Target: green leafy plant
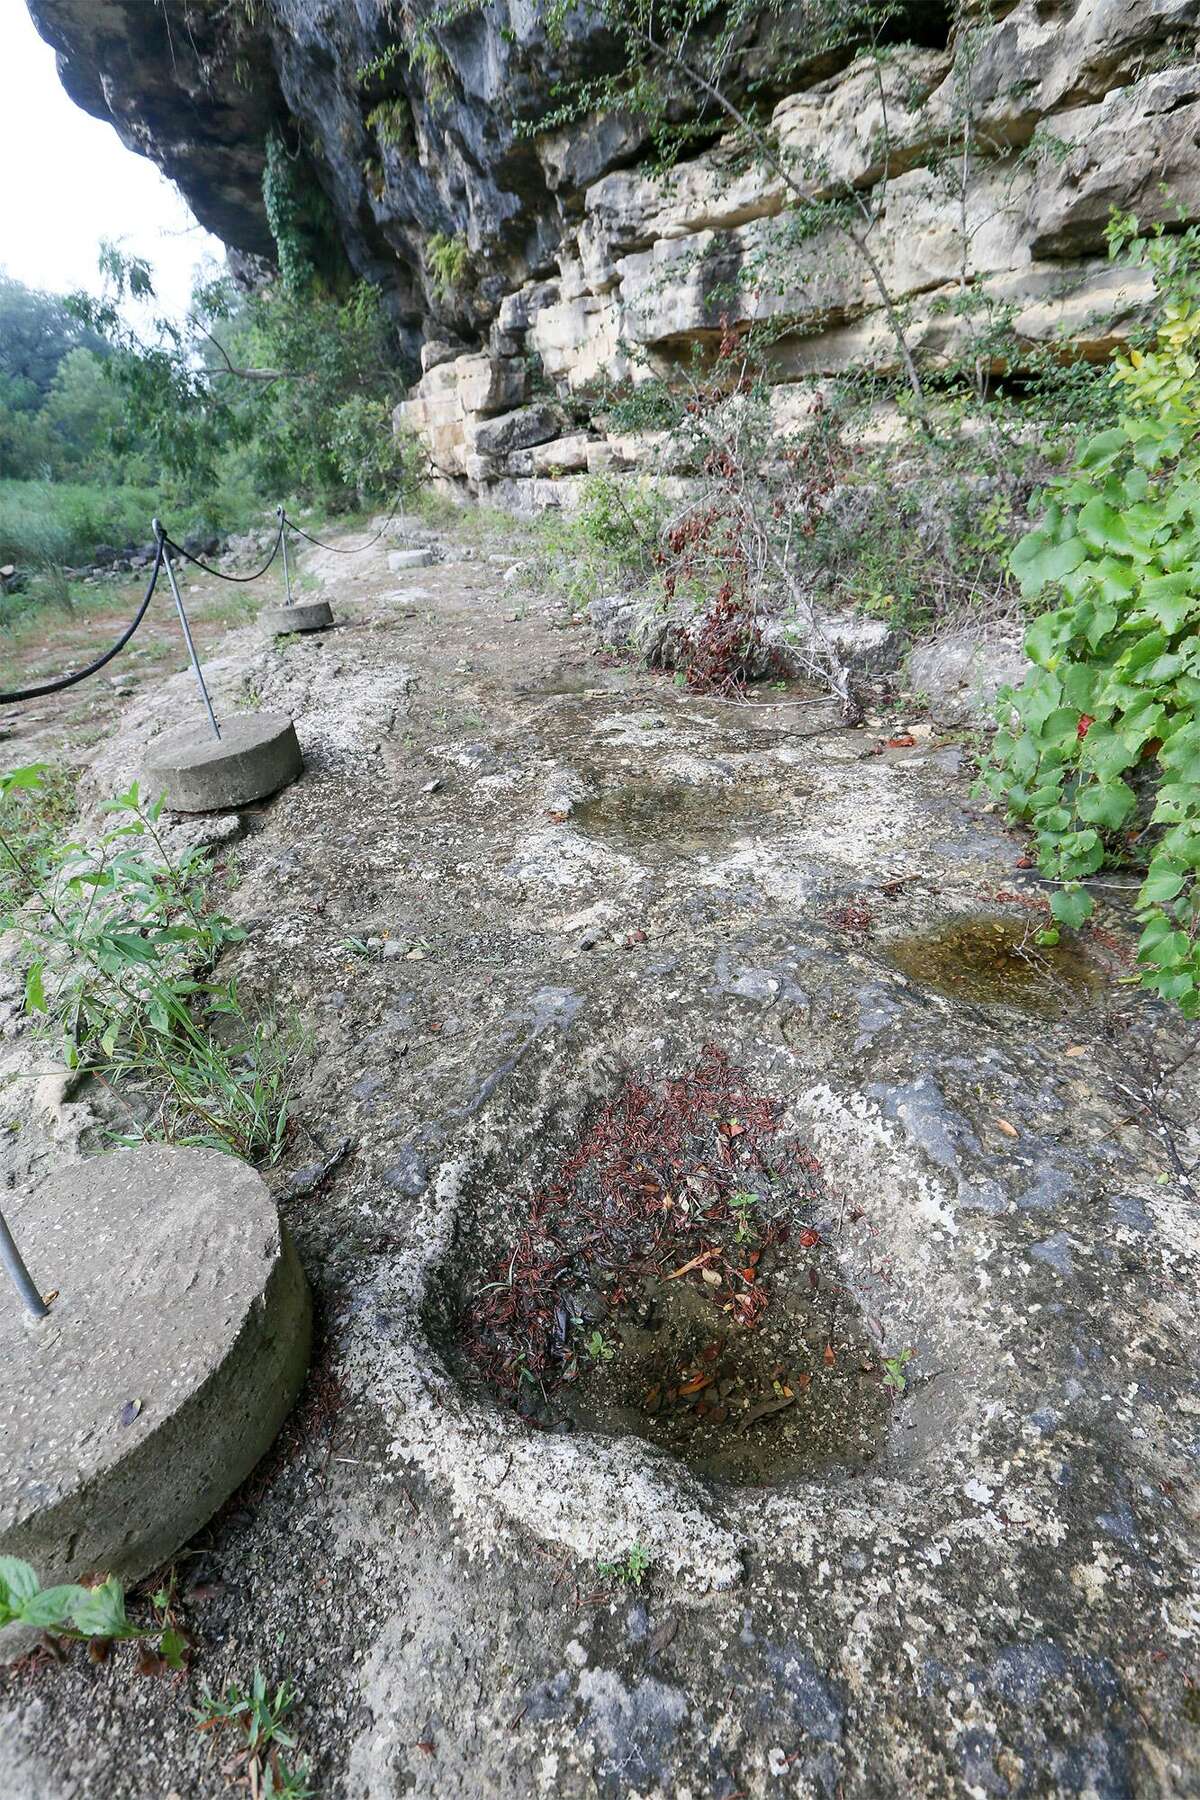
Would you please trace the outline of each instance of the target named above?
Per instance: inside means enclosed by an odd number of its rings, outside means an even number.
[[[598,1564],[598,1571],[602,1578],[640,1589],[652,1564],[652,1559],[648,1551],[639,1544],[633,1544],[624,1557],[614,1561],[603,1561]]]
[[[102,257],[105,294],[72,296],[67,305],[109,346],[102,370],[119,403],[121,445],[188,490],[219,494],[226,479],[236,479],[273,503],[282,495],[318,496],[337,504],[364,488],[363,474],[355,466],[349,474],[330,441],[330,418],[350,401],[366,400],[385,410],[398,399],[410,372],[401,368],[397,338],[379,290],[324,265],[321,234],[301,231],[284,202],[299,178],[286,152],[273,152],[281,183],[276,221],[281,234],[279,257],[292,273],[246,296],[224,278],[197,284],[186,320],[160,315],[131,324],[127,300],[155,301],[149,265],[107,246]]]
[[[615,1350],[606,1340],[601,1332],[597,1330],[593,1330],[585,1342],[584,1349],[593,1363],[606,1363],[612,1361],[615,1355]]]
[[[374,106],[366,117],[366,124],[374,133],[379,144],[394,148],[400,148],[410,141],[412,134],[412,121],[410,108],[404,99],[391,99]]]
[[[356,80],[363,85],[385,79],[389,76],[403,55],[400,45],[394,43],[386,46],[381,52],[358,68],[356,72]]]
[[[906,1370],[915,1353],[912,1348],[906,1348],[893,1357],[883,1359],[884,1385],[893,1389],[898,1396],[905,1391],[908,1381]]]
[[[332,412],[328,424],[327,447],[344,490],[352,493],[365,505],[373,497],[393,493],[401,486],[415,489],[423,478],[425,458],[412,434],[398,434],[392,428],[390,401],[358,393],[341,402]]]
[[[132,1640],[157,1640],[157,1655],[163,1665],[177,1671],[184,1666],[186,1642],[174,1624],[169,1592],[162,1590],[155,1597],[156,1621],[149,1626],[137,1626],[127,1616],[123,1584],[113,1576],[92,1587],[72,1583],[43,1588],[34,1567],[22,1559],[4,1555],[0,1560],[0,1627],[15,1625],[31,1626],[63,1640],[105,1642]]]
[[[193,1716],[199,1731],[233,1730],[240,1741],[232,1763],[251,1793],[263,1800],[304,1800],[316,1791],[309,1785],[307,1763],[289,1768],[280,1751],[295,1749],[296,1739],[284,1722],[294,1710],[296,1695],[288,1683],[282,1681],[272,1693],[260,1668],[255,1669],[249,1688],[244,1690],[232,1681],[217,1695],[205,1684]]]
[[[272,131],[266,139],[262,190],[264,208],[275,245],[281,280],[286,290],[298,295],[318,284],[330,289],[345,281],[346,266],[328,200],[319,184],[313,179],[300,150],[292,155],[277,132]]]
[[[655,568],[661,530],[667,514],[666,502],[652,489],[600,473],[585,477],[578,508],[567,514],[551,509],[531,523],[534,550],[529,575],[532,585],[561,595],[572,607],[582,606],[598,596],[618,588],[630,588],[649,580]]]
[[[1025,636],[1034,670],[1019,690],[1001,693],[1001,724],[983,780],[1014,817],[1033,827],[1039,870],[1059,885],[1051,903],[1056,926],[1080,928],[1094,912],[1094,898],[1081,884],[1109,864],[1142,865],[1146,873],[1135,904],[1143,928],[1137,951],[1143,985],[1178,1003],[1186,1017],[1200,1016],[1200,349],[1200,230],[1138,239],[1135,221],[1115,220],[1110,244],[1152,264],[1163,307],[1154,344],[1117,358],[1111,374],[1122,400],[1116,424],[1084,441],[1071,472],[1052,485],[1042,517],[1013,553],[1012,566],[1028,599],[1054,599]]]
[[[737,1220],[737,1242],[744,1242],[755,1235],[753,1225],[760,1197],[751,1190],[738,1190],[730,1196],[728,1203]]]
[[[263,1020],[228,1044],[213,1030],[247,1029],[234,984],[204,980],[222,949],[245,936],[227,917],[206,907],[203,888],[210,866],[197,850],[173,860],[158,829],[162,803],[146,804],[135,785],[106,806],[117,822],[93,843],[60,840],[30,852],[0,827],[0,856],[30,896],[13,919],[30,954],[25,984],[25,1006],[57,1040],[68,1069],[95,1070],[111,1081],[155,1088],[162,1097],[157,1121],[134,1116],[134,1130],[120,1141],[155,1136],[275,1159],[282,1147],[287,1118],[286,1049]],[[0,805],[41,788],[45,771],[37,766],[19,769],[0,779]]]
[[[25,867],[35,867],[75,814],[76,770],[61,766],[41,765],[37,786],[14,785],[0,788],[0,829],[8,842],[16,848]],[[30,897],[32,891],[27,878],[11,857],[0,856],[0,911],[7,917]]]
[[[447,296],[462,283],[470,265],[470,252],[465,238],[437,232],[428,237],[425,247],[425,259],[436,290],[443,296]]]

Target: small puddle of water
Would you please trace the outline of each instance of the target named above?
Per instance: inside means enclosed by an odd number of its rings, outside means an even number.
[[[720,841],[756,833],[778,806],[778,797],[762,784],[724,788],[642,777],[603,787],[598,795],[573,807],[571,822],[587,834],[607,842],[643,848],[652,845],[669,854],[703,850]]]
[[[859,1322],[842,1298],[832,1325],[833,1290],[811,1287],[808,1270],[789,1261],[769,1274],[772,1301],[754,1328],[724,1319],[704,1291],[683,1280],[654,1282],[598,1328],[612,1358],[581,1356],[585,1372],[553,1396],[552,1410],[569,1417],[577,1428],[609,1436],[634,1436],[657,1446],[701,1474],[743,1485],[766,1485],[792,1479],[855,1474],[875,1458],[886,1434],[890,1391],[882,1383],[883,1372]]]
[[[910,980],[939,994],[978,1004],[1009,1006],[1038,1017],[1058,1017],[1098,994],[1106,984],[1106,971],[1072,940],[1053,947],[1039,946],[1029,923],[965,916],[946,921],[928,931],[890,939],[879,945],[880,954]]]

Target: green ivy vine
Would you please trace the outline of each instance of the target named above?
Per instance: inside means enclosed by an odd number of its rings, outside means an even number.
[[[304,155],[291,156],[278,132],[271,131],[266,140],[262,186],[264,209],[276,248],[276,257],[283,287],[288,294],[303,295],[315,289],[329,294],[347,290],[350,272],[344,256],[329,201],[315,179]]]
[[[1073,468],[1047,491],[1043,515],[1012,553],[1011,566],[1027,600],[1054,599],[1027,632],[1025,646],[1034,668],[1020,689],[1000,693],[1000,724],[982,780],[1034,834],[1038,868],[1058,885],[1051,902],[1055,925],[1078,929],[1093,915],[1094,897],[1082,884],[1107,866],[1144,868],[1135,908],[1142,927],[1137,954],[1142,985],[1177,1003],[1187,1017],[1200,1017],[1200,275],[1200,231],[1158,232],[1144,239],[1132,218],[1114,219],[1109,249],[1152,266],[1162,314],[1152,343],[1115,358],[1112,373],[1121,404],[1116,424],[1083,442]]]

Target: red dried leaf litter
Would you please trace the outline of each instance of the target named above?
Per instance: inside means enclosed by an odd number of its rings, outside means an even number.
[[[703,1290],[720,1321],[753,1329],[771,1303],[771,1279],[763,1270],[825,1195],[820,1166],[812,1151],[781,1129],[782,1102],[756,1093],[723,1052],[709,1043],[690,1073],[652,1086],[632,1076],[599,1115],[550,1185],[533,1193],[521,1230],[491,1265],[460,1317],[461,1343],[480,1380],[504,1403],[540,1400],[579,1373],[579,1357],[595,1320],[638,1308],[646,1283],[679,1280]],[[808,1228],[802,1241],[817,1241]]]

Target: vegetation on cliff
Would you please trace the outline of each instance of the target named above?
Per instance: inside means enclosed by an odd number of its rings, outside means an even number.
[[[1188,1017],[1200,1016],[1200,504],[1200,230],[1138,239],[1136,220],[1117,219],[1112,236],[1152,265],[1161,297],[1162,315],[1153,344],[1117,357],[1110,375],[1119,410],[1114,426],[1083,440],[1070,471],[1049,487],[1036,524],[1015,549],[1011,565],[1029,601],[1052,602],[1036,619],[1024,640],[1034,668],[1020,690],[1002,695],[1002,724],[984,780],[1014,816],[1033,826],[1039,869],[1058,884],[1051,904],[1056,921],[1077,928],[1092,916],[1095,901],[1081,883],[1108,867],[1146,870],[1136,903],[1144,927],[1137,954],[1146,985],[1178,1003]]]

